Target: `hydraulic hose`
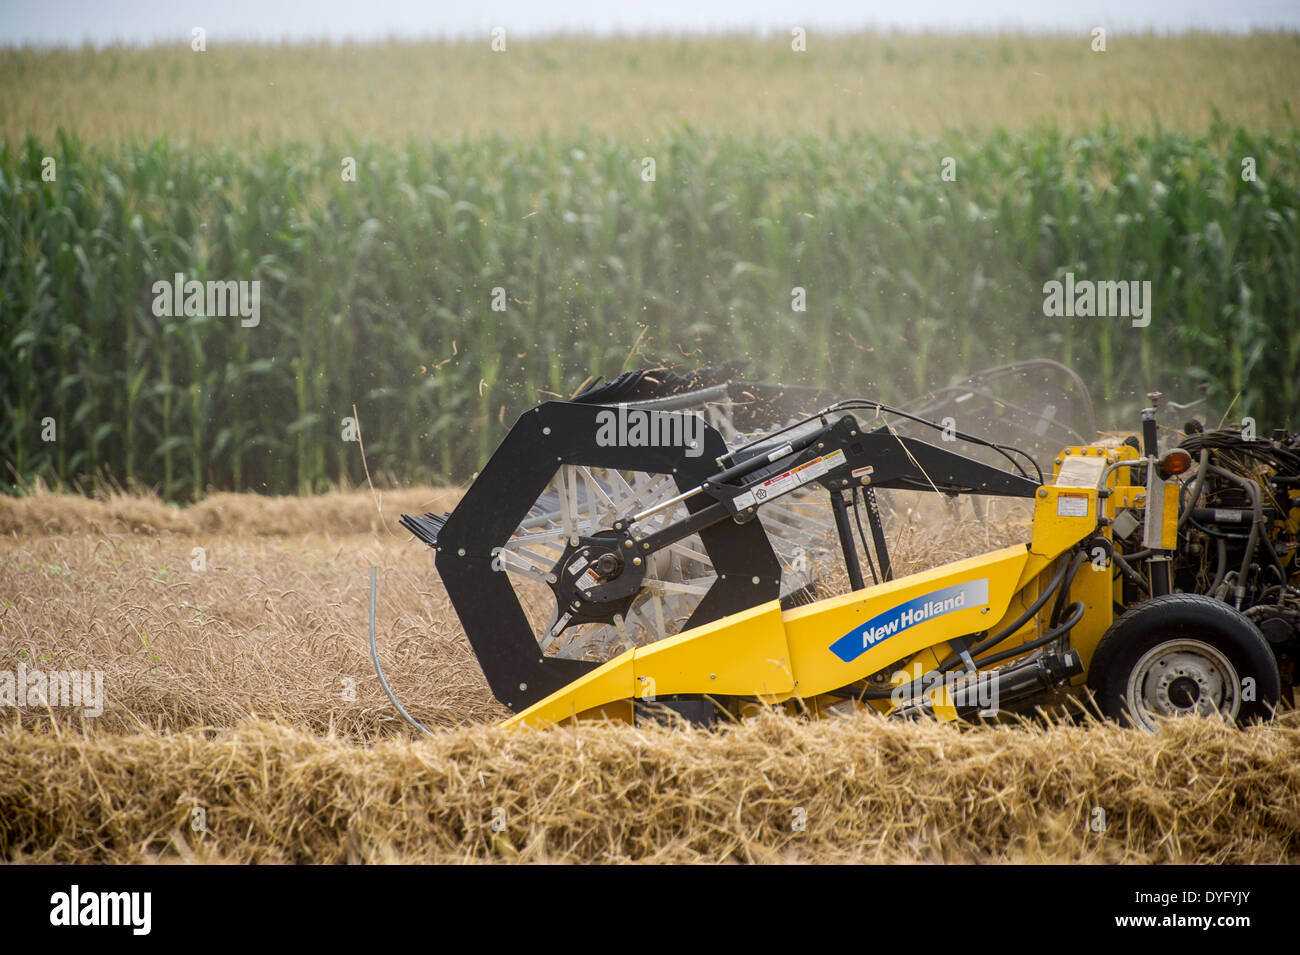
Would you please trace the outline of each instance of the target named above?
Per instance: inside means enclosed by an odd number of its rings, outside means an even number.
[[[1081,620],[1086,608],[1082,601],[1076,601],[1067,606],[1068,615],[1062,622],[1045,634],[1033,640],[993,655],[980,661],[981,667],[987,667],[1047,644],[1065,635]]]
[[[1208,591],[1211,595],[1215,594],[1226,578],[1228,571],[1227,542],[1223,537],[1215,538],[1217,556],[1216,575]]]
[[[376,569],[372,565],[370,577],[369,628],[370,645],[373,663],[380,682],[387,695],[403,718],[413,726],[424,734],[431,737],[435,735],[413,718],[397,699],[390,687],[382,671],[378,655],[375,632]]]
[[[852,489],[853,504],[852,508],[859,539],[871,573],[874,584],[878,584],[880,581],[862,523],[859,508],[859,496],[861,488],[855,485]]]
[[[1149,594],[1150,588],[1148,582],[1130,565],[1125,557],[1117,553],[1113,553],[1112,558],[1121,571],[1136,585],[1144,592]]]
[[[1078,555],[1074,560],[1062,565],[1047,585],[1019,617],[1004,629],[969,648],[969,653],[973,657],[995,646],[1011,636],[1028,622],[1057,590],[1073,568],[1077,569]],[[939,672],[944,672],[957,664],[958,660],[951,660],[939,667]]]
[[[1180,531],[1190,517],[1203,488],[1208,471],[1209,449],[1204,447],[1200,453],[1196,479],[1192,484],[1188,502],[1183,512],[1179,517],[1177,526]]]
[[[1085,551],[1080,550],[1074,557],[1070,563],[1067,575],[1063,583],[1058,589],[1051,616],[1049,618],[1049,626],[1055,626],[1059,621],[1065,606],[1065,602],[1074,579],[1080,567],[1088,557]]]
[[[1259,488],[1257,484],[1226,469],[1212,465],[1209,470],[1216,475],[1234,483],[1246,490],[1251,499],[1253,518],[1251,530],[1247,542],[1235,587],[1236,593],[1234,605],[1239,611],[1244,601],[1245,591],[1245,582],[1265,523],[1260,496]]]

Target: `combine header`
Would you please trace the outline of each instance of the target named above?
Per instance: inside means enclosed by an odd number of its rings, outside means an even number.
[[[437,568],[495,696],[515,713],[510,724],[540,726],[576,719],[661,719],[670,712],[701,725],[772,706],[818,717],[868,707],[896,715],[968,719],[1036,703],[1087,683],[1108,717],[1152,727],[1160,716],[1211,714],[1238,724],[1268,715],[1281,696],[1278,660],[1292,651],[1296,638],[1292,550],[1261,571],[1262,544],[1300,527],[1291,484],[1265,509],[1263,492],[1249,496],[1253,546],[1230,575],[1223,541],[1215,577],[1186,561],[1187,552],[1205,553],[1183,531],[1190,521],[1207,535],[1237,515],[1197,506],[1198,497],[1256,481],[1209,462],[1214,441],[1199,435],[1196,479],[1188,450],[1157,453],[1154,407],[1144,414],[1144,438],[1108,448],[1082,440],[1060,451],[1046,476],[1032,454],[878,402],[762,385],[712,384],[633,373],[564,402],[546,402],[521,416],[452,513],[403,517],[402,524],[436,551]],[[897,579],[893,572],[878,494],[895,490],[1032,499],[1033,531],[1025,543]],[[851,592],[819,600],[819,569],[836,548],[842,556]],[[1063,426],[1053,408],[1038,406],[1046,426],[1025,425],[1034,438]],[[1265,602],[1268,640],[1254,624]]]

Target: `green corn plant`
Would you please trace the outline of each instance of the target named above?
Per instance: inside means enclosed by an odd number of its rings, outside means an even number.
[[[493,136],[453,143],[268,145],[246,151],[145,142],[89,147],[72,135],[0,145],[0,404],[0,479],[10,492],[33,481],[138,480],[174,500],[194,500],[214,488],[301,493],[364,480],[358,446],[341,439],[341,420],[358,407],[371,474],[389,481],[459,481],[476,471],[515,416],[545,397],[567,397],[582,380],[651,361],[682,367],[749,358],[749,375],[899,400],[991,364],[1040,355],[1066,361],[1088,381],[1110,425],[1127,422],[1152,389],[1185,396],[1208,380],[1224,406],[1233,393],[1256,421],[1294,425],[1300,392],[1300,133],[1252,133],[1220,124],[1200,134],[1158,131],[1137,136],[1103,125],[1081,132],[965,133],[922,139],[851,132],[832,137],[707,136],[686,127],[634,145],[585,133],[522,140]],[[1087,280],[1150,280],[1153,326],[1137,330],[1123,319],[1045,317],[1042,284],[1068,272]],[[152,284],[180,272],[188,279],[261,282],[261,324],[245,329],[237,316],[154,316]],[[338,158],[355,158],[357,181],[343,181]],[[956,179],[940,178],[940,159],[958,156]],[[58,181],[40,181],[45,156],[57,159]],[[58,441],[41,440],[43,418],[58,421]],[[1255,159],[1257,179],[1242,179],[1240,157]],[[794,287],[806,289],[806,311],[792,308]],[[654,181],[641,178],[646,154],[656,159]],[[505,311],[492,309],[493,288],[504,289]]]

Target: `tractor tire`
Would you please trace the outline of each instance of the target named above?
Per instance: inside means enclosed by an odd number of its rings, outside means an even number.
[[[1207,717],[1216,715],[1238,727],[1271,718],[1281,696],[1278,665],[1270,647],[1255,625],[1231,606],[1204,595],[1178,593],[1159,596],[1138,604],[1114,622],[1100,642],[1089,667],[1088,684],[1101,715],[1121,724],[1155,730],[1161,717],[1196,715]],[[1253,685],[1247,693],[1244,682],[1253,679]]]

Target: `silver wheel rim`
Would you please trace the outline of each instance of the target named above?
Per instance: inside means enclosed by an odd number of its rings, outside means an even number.
[[[1200,640],[1181,639],[1161,643],[1146,652],[1132,669],[1126,687],[1124,700],[1131,717],[1146,729],[1154,731],[1160,718],[1186,716],[1219,717],[1228,722],[1235,722],[1240,710],[1241,699],[1239,675],[1225,655],[1216,648]]]

